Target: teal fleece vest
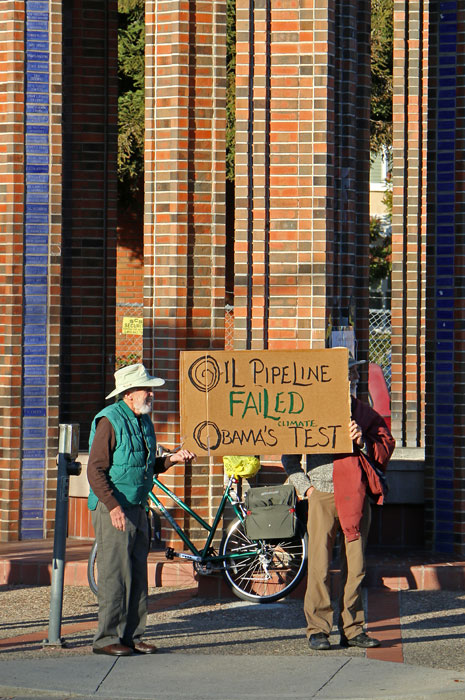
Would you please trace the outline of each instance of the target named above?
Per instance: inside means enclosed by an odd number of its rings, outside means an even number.
[[[123,508],[133,505],[143,504],[147,501],[148,493],[152,490],[156,452],[156,438],[152,422],[148,415],[140,415],[140,425],[137,417],[124,401],[120,401],[105,408],[96,415],[92,423],[89,441],[89,451],[92,444],[97,424],[100,418],[105,417],[109,420],[115,432],[116,446],[112,456],[112,462],[109,472],[109,476],[113,489],[113,494]],[[91,488],[88,499],[88,506],[91,511],[96,508],[98,500]]]

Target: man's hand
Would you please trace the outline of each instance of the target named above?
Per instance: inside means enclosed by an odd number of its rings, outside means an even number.
[[[168,454],[165,459],[165,468],[167,468],[173,464],[177,463],[186,462],[190,462],[196,459],[196,455],[188,450],[182,449],[173,454]]]
[[[121,506],[117,506],[110,511],[110,516],[112,524],[116,529],[121,531],[125,531],[126,527],[126,517],[123,510]]]
[[[364,441],[362,435],[362,430],[360,426],[352,419],[349,424],[349,432],[351,440],[355,442],[361,449],[364,445]]]

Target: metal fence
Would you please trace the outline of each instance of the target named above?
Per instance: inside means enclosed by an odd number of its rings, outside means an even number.
[[[369,360],[381,366],[389,390],[391,386],[391,314],[390,310],[378,309],[369,309]]]
[[[117,303],[116,308],[116,352],[115,369],[141,361],[142,355],[142,345],[143,307],[143,303],[129,303]]]
[[[142,327],[143,303],[118,303],[117,308],[116,331],[116,368],[142,360]],[[391,385],[391,310],[379,309],[369,309],[369,360],[381,365],[389,390]],[[225,310],[225,349],[233,350],[234,310],[228,305]]]

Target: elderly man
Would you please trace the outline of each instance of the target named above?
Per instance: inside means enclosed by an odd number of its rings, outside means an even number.
[[[147,612],[147,559],[149,548],[148,522],[145,507],[148,495],[152,488],[154,474],[162,473],[173,464],[193,459],[195,455],[185,449],[163,457],[156,456],[157,444],[153,424],[149,416],[152,405],[154,388],[162,386],[165,380],[151,376],[143,365],[135,364],[115,371],[115,388],[106,398],[116,397],[116,402],[98,413],[92,423],[89,443],[90,449],[87,474],[91,489],[88,501],[98,546],[98,629],[93,641],[93,653],[114,656],[128,656],[136,652],[148,654],[156,653],[156,647],[140,639],[145,631]]]
[[[351,397],[351,419],[348,428],[354,447],[352,454],[306,454],[306,471],[301,466],[302,455],[282,455],[282,463],[297,491],[308,498],[308,528],[309,542],[308,579],[304,605],[309,645],[313,650],[326,650],[330,648],[329,637],[333,623],[329,584],[329,570],[335,538],[340,526],[344,535],[341,550],[341,578],[338,625],[341,645],[365,648],[379,646],[379,641],[368,636],[364,630],[365,621],[361,593],[362,582],[365,574],[364,552],[369,530],[371,514],[368,490],[382,502],[383,491],[381,482],[373,464],[384,471],[393,452],[395,443],[382,417],[372,408],[355,397],[359,376],[357,366],[363,362],[349,357],[349,377]]]

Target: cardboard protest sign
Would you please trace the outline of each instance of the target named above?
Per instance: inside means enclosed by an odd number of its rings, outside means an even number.
[[[181,437],[184,447],[198,454],[223,455],[263,455],[291,453],[351,453],[353,446],[348,434],[348,426],[350,419],[350,398],[348,376],[348,352],[345,347],[319,350],[291,351],[190,351],[180,353],[180,372]]]

